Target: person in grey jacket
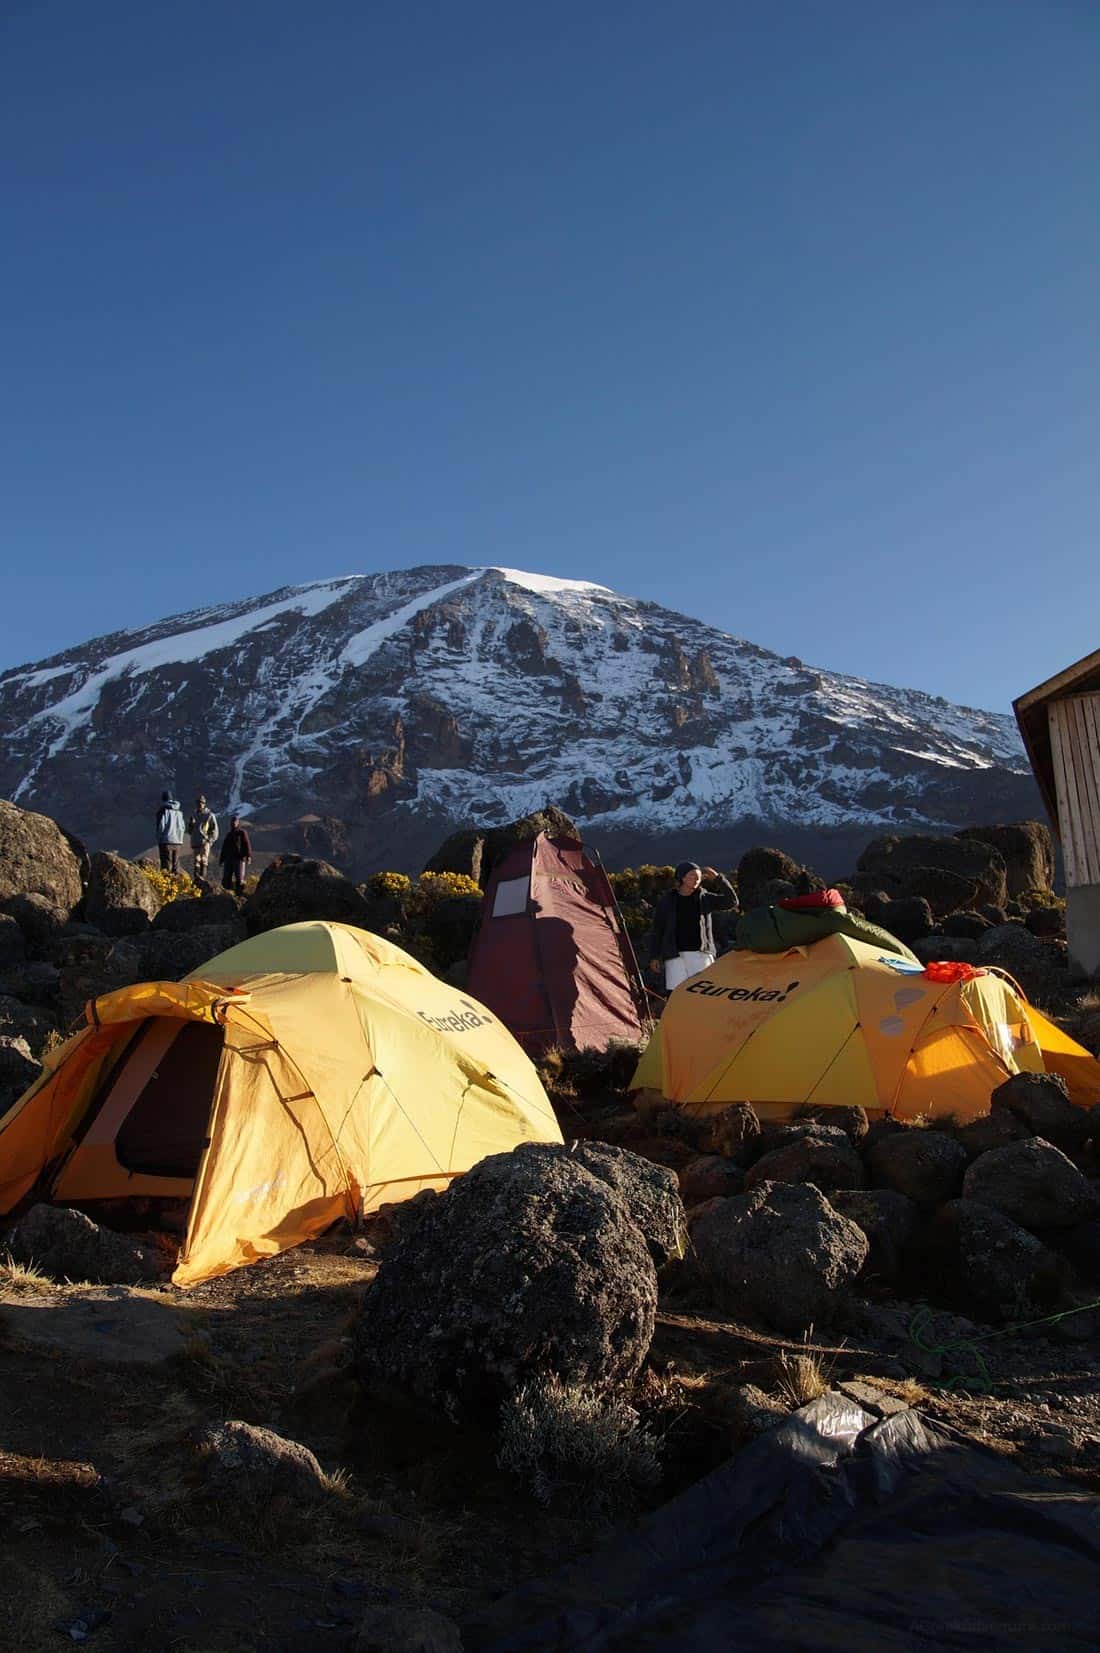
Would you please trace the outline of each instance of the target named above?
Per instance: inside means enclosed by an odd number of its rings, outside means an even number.
[[[670,992],[683,981],[714,963],[716,954],[711,914],[736,906],[737,895],[727,879],[711,867],[700,868],[696,863],[682,862],[675,869],[675,888],[662,895],[656,906],[649,941],[649,971],[655,975],[663,972],[665,991]],[[702,890],[703,880],[712,880],[722,887],[719,892]]]
[[[161,870],[177,873],[179,869],[179,852],[184,842],[185,832],[184,818],[179,802],[165,790],[156,818],[156,832]]]
[[[193,876],[196,882],[206,876],[210,852],[218,836],[218,823],[214,812],[208,808],[204,794],[197,797],[194,811],[188,820],[187,827],[193,858]]]

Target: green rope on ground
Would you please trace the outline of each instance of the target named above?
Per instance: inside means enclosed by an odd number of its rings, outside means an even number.
[[[1100,1299],[1026,1322],[1019,1322],[973,1338],[946,1339],[938,1341],[931,1337],[934,1311],[925,1304],[913,1315],[907,1327],[910,1341],[925,1353],[947,1356],[962,1353],[971,1360],[978,1383],[988,1392],[997,1386],[987,1362],[978,1345],[1029,1329],[1062,1321],[1082,1313],[1100,1309]],[[939,1385],[949,1391],[964,1385],[965,1374],[960,1373]],[[972,1377],[965,1385],[968,1389],[975,1389]]]

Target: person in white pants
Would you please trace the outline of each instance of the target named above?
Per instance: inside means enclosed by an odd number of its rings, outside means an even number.
[[[675,888],[665,893],[658,901],[650,934],[650,973],[663,976],[665,991],[670,992],[681,983],[714,963],[716,956],[712,918],[713,913],[734,907],[738,899],[728,880],[714,869],[683,861],[675,869]],[[701,887],[707,879],[722,887],[717,891],[707,891]]]

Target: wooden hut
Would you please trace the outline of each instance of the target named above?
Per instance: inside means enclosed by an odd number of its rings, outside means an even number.
[[[1100,649],[1015,700],[1014,708],[1023,739],[1054,830],[1062,843],[1067,892],[1067,931],[1071,962],[1084,972],[1100,975]]]

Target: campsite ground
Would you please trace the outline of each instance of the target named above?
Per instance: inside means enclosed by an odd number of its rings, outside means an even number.
[[[0,1644],[34,1653],[59,1645],[59,1632],[103,1652],[303,1653],[324,1638],[341,1647],[367,1604],[389,1600],[425,1602],[457,1617],[589,1544],[601,1530],[567,1488],[547,1510],[495,1464],[492,1444],[362,1396],[347,1370],[345,1334],[377,1265],[371,1238],[340,1233],[182,1294],[170,1288],[118,1296],[162,1311],[178,1346],[159,1364],[103,1363],[76,1339],[67,1346],[29,1341],[18,1329],[18,1316],[1,1315],[0,1405],[8,1427],[0,1465],[0,1511],[7,1541],[0,1569]],[[943,1307],[917,1318],[922,1305],[881,1292],[854,1305],[850,1323],[824,1341],[793,1343],[717,1313],[675,1274],[667,1280],[652,1356],[633,1402],[663,1443],[665,1481],[651,1496],[658,1503],[715,1465],[758,1425],[762,1409],[790,1409],[828,1385],[861,1380],[888,1405],[904,1400],[992,1446],[1100,1493],[1100,1343],[1050,1340],[1066,1326],[979,1339]],[[245,1499],[212,1503],[196,1477],[195,1435],[204,1424],[228,1417],[265,1425],[311,1447],[334,1480],[329,1496],[314,1507],[249,1509]],[[619,1092],[596,1089],[586,1095],[561,1089],[556,1096],[565,1136],[598,1135],[675,1165],[690,1149],[639,1119]],[[13,1270],[0,1286],[10,1304],[48,1296],[52,1310],[73,1308],[89,1288],[55,1286]]]

